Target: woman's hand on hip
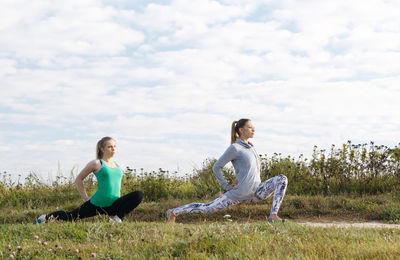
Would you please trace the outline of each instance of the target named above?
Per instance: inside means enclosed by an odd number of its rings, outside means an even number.
[[[236,185],[237,186],[238,185],[238,181],[236,178],[235,181],[229,186],[228,191],[233,189],[237,189]]]

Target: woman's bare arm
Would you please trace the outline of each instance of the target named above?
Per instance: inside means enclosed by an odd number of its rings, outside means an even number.
[[[97,172],[101,167],[101,162],[100,164],[99,160],[93,160],[87,164],[85,168],[83,168],[76,178],[75,183],[80,194],[85,201],[87,201],[90,199],[87,194],[86,191],[86,190],[83,184],[83,180],[91,173],[93,172]]]

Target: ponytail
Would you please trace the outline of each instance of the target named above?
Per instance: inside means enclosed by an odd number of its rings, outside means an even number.
[[[102,149],[103,149],[106,142],[110,140],[114,140],[113,138],[109,137],[103,137],[102,139],[97,142],[96,149],[96,158],[98,159],[102,159],[104,154],[103,153]]]
[[[251,120],[249,119],[240,119],[240,120],[232,122],[231,131],[231,144],[232,144],[238,140],[240,136],[239,129],[239,128],[243,128],[245,124],[249,121]]]
[[[232,122],[231,131],[231,144],[232,144],[237,141],[237,140],[239,137],[238,133],[236,131],[236,126],[238,121],[234,121]]]

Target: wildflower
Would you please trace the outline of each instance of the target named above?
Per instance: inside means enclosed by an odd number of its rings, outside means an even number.
[[[170,247],[171,252],[173,249],[173,247]]]
[[[75,252],[78,253],[79,253],[79,249],[75,249]]]
[[[42,243],[39,239],[38,244],[42,244]]]
[[[22,247],[21,246],[17,246],[17,248],[20,252],[22,249]]]
[[[58,247],[61,251],[62,247],[61,246]]]
[[[8,244],[8,248],[11,248],[11,246],[12,245]]]
[[[91,253],[91,257],[96,257],[96,253]]]
[[[41,243],[45,246],[47,245],[47,242],[45,242]]]
[[[113,235],[111,234],[109,234],[109,238],[112,239]]]
[[[14,257],[14,255],[10,254],[9,257],[11,259],[15,258]]]
[[[34,235],[34,239],[38,239],[40,237],[38,235]]]
[[[13,256],[16,256],[16,252],[14,251],[12,252]]]

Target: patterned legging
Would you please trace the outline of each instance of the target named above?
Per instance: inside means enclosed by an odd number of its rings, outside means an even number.
[[[281,174],[261,183],[255,192],[254,197],[248,200],[233,200],[229,198],[224,194],[213,201],[206,203],[195,203],[187,204],[177,208],[172,209],[175,216],[182,214],[195,213],[208,213],[224,209],[229,207],[240,203],[255,202],[266,199],[273,193],[274,193],[273,201],[271,209],[270,214],[277,214],[286,191],[288,181],[285,175]]]

